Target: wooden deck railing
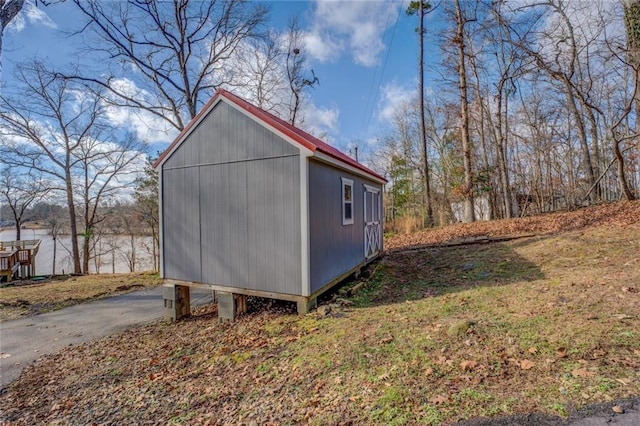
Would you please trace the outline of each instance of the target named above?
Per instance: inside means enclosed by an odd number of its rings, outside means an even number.
[[[6,249],[0,252],[0,277],[5,276],[8,282],[12,281],[13,278],[18,270],[20,266],[18,250],[12,249]]]
[[[19,241],[0,241],[0,277],[6,277],[7,281],[11,281],[16,274],[20,271],[20,277],[25,278],[35,276],[35,259],[40,246],[41,240],[21,240]]]

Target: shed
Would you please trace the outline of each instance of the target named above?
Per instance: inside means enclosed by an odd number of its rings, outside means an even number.
[[[153,165],[159,173],[160,193],[160,272],[165,284],[165,317],[176,319],[189,313],[189,287],[203,287],[216,291],[220,318],[233,318],[242,308],[248,295],[297,302],[298,313],[305,313],[314,305],[318,296],[380,255],[383,249],[383,217],[382,202],[384,178],[335,148],[227,91],[219,90]]]

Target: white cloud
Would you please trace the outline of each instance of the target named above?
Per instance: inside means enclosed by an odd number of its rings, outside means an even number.
[[[333,61],[343,55],[350,55],[356,64],[370,67],[379,63],[381,55],[385,48],[383,37],[387,29],[394,25],[399,16],[399,7],[401,2],[355,0],[351,1],[333,0],[316,0],[313,12],[311,28],[305,35],[305,44],[311,57],[322,62]]]
[[[169,143],[177,136],[178,131],[162,118],[148,111],[124,107],[109,106],[106,106],[106,118],[111,124],[124,130],[133,132],[140,141],[151,143]],[[115,88],[119,91],[133,97],[143,98],[149,95],[147,92],[137,87],[134,82],[126,78],[122,78],[113,82]]]
[[[303,105],[300,112],[302,116],[302,123],[300,126],[313,135],[326,141],[330,141],[332,138],[332,134],[336,133],[339,129],[339,110],[336,106],[330,107],[317,106],[310,101],[312,100],[308,100]]]
[[[40,8],[39,8],[32,3],[27,1],[24,5],[20,13],[13,19],[8,28],[11,31],[16,32],[20,32],[25,29],[27,24],[38,26],[42,26],[53,29],[57,29],[57,24]]]
[[[140,141],[152,143],[169,143],[176,137],[178,132],[163,119],[143,110],[135,110],[131,108],[121,107],[110,107],[107,107],[106,118],[112,125],[125,130],[133,132]]]
[[[396,84],[398,83],[392,82],[381,87],[381,96],[378,107],[378,115],[381,121],[389,122],[393,121],[395,113],[402,108],[402,106],[411,102],[417,97],[417,90],[411,86]]]

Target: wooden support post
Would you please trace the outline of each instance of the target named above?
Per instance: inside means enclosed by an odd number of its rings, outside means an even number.
[[[303,300],[299,300],[297,303],[297,312],[300,316],[301,315],[308,313],[309,311],[317,306],[317,298],[307,298]]]
[[[236,315],[241,315],[247,312],[247,297],[249,296],[242,294],[234,294],[234,298],[236,303]]]
[[[247,295],[218,291],[216,292],[218,303],[218,317],[219,321],[232,321],[236,319],[236,317],[246,312],[247,308]]]

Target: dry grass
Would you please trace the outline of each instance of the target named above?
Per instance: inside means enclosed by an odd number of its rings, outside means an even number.
[[[128,292],[148,287],[159,285],[161,281],[158,274],[146,273],[135,273],[131,274],[112,274],[77,276],[61,276],[41,281],[31,282],[26,284],[20,281],[14,281],[13,285],[0,288],[0,321],[3,321],[63,308],[75,304],[99,298]]]
[[[26,369],[0,398],[0,419],[12,425],[56,422],[97,423],[248,424],[255,420],[258,424],[446,424],[469,418],[536,411],[565,416],[572,408],[640,394],[640,224],[620,225],[615,217],[610,221],[530,238],[490,244],[393,252],[372,267],[363,290],[346,300],[346,290],[337,293],[330,314],[311,313],[302,317],[260,308],[230,325],[215,322],[215,305],[190,320],[172,324],[156,323],[51,356]],[[566,221],[572,228],[579,221]]]

